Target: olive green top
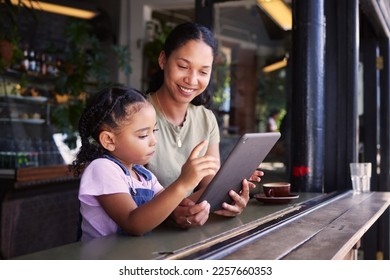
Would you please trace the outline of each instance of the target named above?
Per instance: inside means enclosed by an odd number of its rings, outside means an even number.
[[[220,141],[219,127],[215,116],[213,112],[203,106],[197,106],[190,104],[188,108],[185,120],[181,127],[176,126],[168,122],[165,118],[162,112],[158,110],[157,106],[154,106],[157,113],[157,128],[160,130],[155,133],[158,142],[155,154],[146,167],[155,174],[160,183],[165,187],[169,186],[172,182],[176,180],[180,174],[182,166],[186,161],[195,146],[204,140],[208,140],[208,145],[219,143]],[[205,153],[206,149],[204,149],[201,154]],[[154,105],[150,98],[149,96],[149,101]]]

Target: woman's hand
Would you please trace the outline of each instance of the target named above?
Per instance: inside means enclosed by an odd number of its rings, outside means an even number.
[[[261,178],[264,174],[264,172],[258,169],[256,169],[254,173],[253,173],[249,179],[249,181],[260,182],[261,180]]]
[[[201,226],[206,222],[209,216],[210,209],[210,205],[208,202],[204,201],[196,205],[190,198],[184,198],[177,208],[172,212],[171,217],[179,227],[186,228]]]
[[[229,204],[225,202],[222,205],[223,209],[215,211],[214,213],[219,215],[232,217],[235,216],[240,215],[245,208],[250,198],[249,193],[249,188],[254,188],[257,186],[253,183],[248,181],[249,180],[244,179],[242,183],[242,189],[239,195],[235,191],[231,190],[229,193],[233,200],[233,204]],[[256,170],[250,178],[250,181],[260,182],[262,178],[260,177],[264,175],[264,171]]]

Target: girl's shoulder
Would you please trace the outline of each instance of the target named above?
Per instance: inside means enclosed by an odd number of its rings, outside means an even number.
[[[106,158],[98,158],[93,160],[93,161],[89,163],[84,172],[85,173],[91,172],[96,173],[101,173],[105,174],[115,172],[121,172],[121,169],[117,164],[110,160]]]

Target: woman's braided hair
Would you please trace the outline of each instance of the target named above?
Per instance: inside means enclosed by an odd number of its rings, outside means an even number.
[[[73,170],[75,176],[79,176],[88,164],[95,159],[102,157],[106,151],[101,145],[99,141],[99,136],[103,129],[111,128],[113,130],[119,127],[119,122],[123,120],[129,120],[134,113],[138,112],[147,100],[142,92],[132,88],[128,88],[114,87],[105,89],[97,93],[85,109],[79,121],[79,132],[81,140],[81,147],[71,167]],[[130,112],[129,110],[129,105],[132,105]]]

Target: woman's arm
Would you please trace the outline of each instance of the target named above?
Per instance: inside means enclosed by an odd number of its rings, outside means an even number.
[[[199,198],[215,174],[213,174],[202,179],[198,187],[198,190],[186,198],[182,200],[178,207],[172,212],[171,217],[177,225],[183,228],[187,228],[191,227],[202,226],[207,220],[209,216],[210,206],[208,202],[204,201],[200,203],[196,204]],[[219,144],[214,144],[209,146],[204,156],[211,156],[214,158],[218,159],[218,170],[220,166]]]

